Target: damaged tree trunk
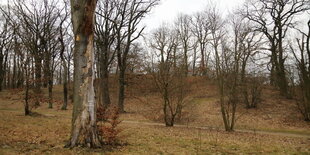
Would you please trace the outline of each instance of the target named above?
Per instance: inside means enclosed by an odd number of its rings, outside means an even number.
[[[101,146],[100,142],[98,138],[96,121],[96,117],[95,96],[93,83],[95,74],[94,73],[94,49],[93,45],[94,39],[94,16],[96,4],[97,0],[71,0],[71,8],[73,28],[74,35],[75,39],[74,56],[74,89],[73,104],[74,104],[72,117],[72,121],[71,136],[69,142],[66,146],[71,148],[80,145],[89,147],[96,148]]]

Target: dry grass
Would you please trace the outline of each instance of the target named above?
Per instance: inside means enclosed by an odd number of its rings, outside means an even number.
[[[280,96],[276,89],[269,87],[265,87],[263,91],[263,100],[261,104],[259,104],[257,109],[245,109],[243,104],[238,104],[236,129],[258,130],[271,131],[279,131],[297,133],[310,135],[310,123],[303,121],[303,117],[299,112],[295,101],[286,99]],[[219,105],[217,102],[219,99],[215,82],[198,77],[192,77],[188,80],[191,82],[191,97],[192,99],[189,104],[185,107],[183,120],[178,123],[195,126],[209,126],[217,128],[223,128],[223,124]],[[132,89],[137,95],[134,97],[128,97],[125,108],[130,114],[126,115],[132,120],[149,121],[153,121],[162,122],[162,119],[156,119],[161,112],[160,99],[158,96],[153,93],[139,95],[139,89]]]
[[[70,134],[72,106],[69,104],[69,110],[65,111],[58,110],[62,106],[57,102],[54,109],[48,109],[47,103],[34,110],[38,114],[34,116],[23,116],[23,105],[21,99],[17,94],[5,91],[0,93],[0,154],[113,154],[224,154],[310,154],[310,139],[305,137],[292,137],[288,135],[276,135],[260,134],[256,132],[238,132],[228,133],[218,129],[206,130],[182,127],[167,128],[163,126],[151,125],[144,123],[131,123],[124,121],[120,127],[123,131],[121,135],[122,146],[106,146],[102,149],[97,149],[93,150],[85,148],[64,149],[63,147],[68,139]],[[243,114],[237,122],[237,128],[242,129],[258,129],[268,131],[285,133],[284,132],[309,136],[310,127],[309,123],[304,122],[299,114],[293,101],[275,97],[277,92],[268,88],[264,92],[264,102],[257,109],[245,110],[241,105],[238,111],[238,115]],[[199,78],[193,79],[192,90],[193,98],[190,105],[186,109],[188,121],[181,121],[180,123],[187,124],[191,126],[212,126],[219,129],[223,126],[219,111],[219,107],[216,103],[217,99],[216,87],[212,83]],[[121,120],[129,120],[137,122],[153,122],[153,118],[147,116],[153,114],[159,115],[153,110],[159,107],[153,104],[158,102],[158,98],[150,91],[146,93],[136,85],[132,84],[132,88],[128,89],[129,98],[126,99],[126,111],[129,112],[121,116]],[[54,96],[57,100],[61,100],[61,87],[56,85]],[[134,90],[142,90],[141,94],[137,91],[133,94]],[[116,89],[112,87],[112,93],[115,93]]]

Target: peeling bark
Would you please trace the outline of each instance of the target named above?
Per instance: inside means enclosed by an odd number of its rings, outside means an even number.
[[[100,147],[100,142],[97,134],[96,117],[95,96],[93,83],[95,74],[94,73],[94,51],[93,46],[94,38],[94,34],[93,30],[94,26],[94,16],[96,4],[96,0],[71,0],[71,5],[73,28],[75,38],[74,57],[74,96],[73,102],[74,106],[73,111],[71,137],[66,147],[74,147],[80,145],[95,148]]]

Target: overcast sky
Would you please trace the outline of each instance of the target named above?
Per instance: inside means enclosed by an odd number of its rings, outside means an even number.
[[[147,27],[147,31],[148,31],[159,26],[161,23],[165,22],[169,22],[174,20],[176,16],[180,13],[190,14],[204,9],[208,3],[215,3],[223,13],[226,13],[232,10],[243,3],[245,1],[243,0],[161,0],[160,4],[154,8],[153,8],[152,12],[148,15],[144,21]]]

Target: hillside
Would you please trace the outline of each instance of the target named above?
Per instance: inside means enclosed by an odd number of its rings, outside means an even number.
[[[285,99],[279,96],[278,91],[266,85],[263,91],[263,100],[257,109],[245,109],[243,105],[238,105],[237,114],[238,118],[235,132],[224,132],[218,102],[217,88],[213,81],[197,77],[192,77],[188,79],[191,84],[191,90],[188,98],[188,102],[180,119],[175,127],[164,127],[162,119],[160,104],[160,100],[151,82],[148,77],[140,78],[135,77],[130,79],[128,86],[125,108],[127,113],[121,115],[122,122],[119,127],[122,131],[120,137],[120,145],[114,146],[106,146],[102,149],[91,150],[83,148],[75,148],[71,150],[63,148],[69,137],[71,124],[72,104],[69,105],[69,110],[64,111],[60,110],[62,90],[61,86],[55,86],[54,95],[56,101],[54,109],[47,109],[48,105],[44,103],[39,107],[32,110],[37,114],[32,116],[23,116],[23,109],[22,92],[17,93],[12,90],[6,90],[0,93],[0,154],[107,154],[211,154],[215,153],[226,154],[310,154],[310,124],[302,120],[301,116],[294,101]],[[111,81],[112,102],[116,101],[116,81],[112,79]]]

